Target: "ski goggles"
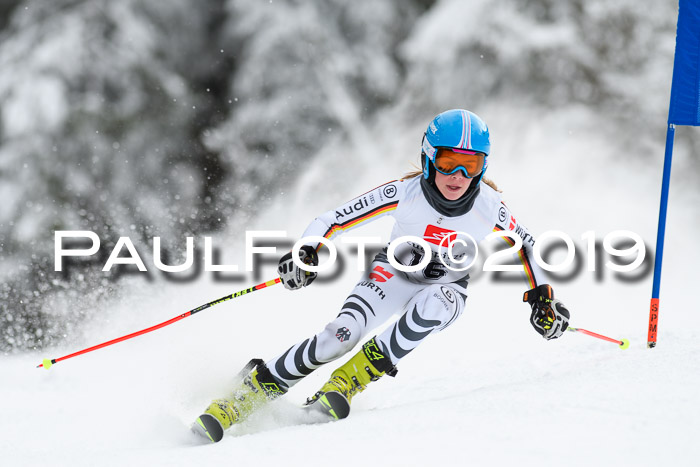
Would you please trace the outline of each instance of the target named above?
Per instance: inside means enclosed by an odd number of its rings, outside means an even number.
[[[475,151],[452,148],[450,149],[439,149],[435,157],[434,166],[437,171],[445,175],[449,175],[453,174],[461,169],[467,178],[472,178],[479,175],[484,170],[486,154]]]

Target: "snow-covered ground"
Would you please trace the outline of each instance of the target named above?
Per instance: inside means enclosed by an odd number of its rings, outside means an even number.
[[[299,405],[321,385],[335,365],[322,368],[294,387],[288,395],[230,433],[217,445],[197,445],[187,427],[212,398],[224,395],[234,374],[252,357],[270,358],[321,329],[333,317],[357,277],[354,261],[338,281],[292,293],[278,286],[232,300],[153,333],[57,364],[48,371],[34,368],[45,356],[54,358],[169,319],[196,306],[246,287],[248,282],[212,282],[208,276],[186,284],[134,280],[132,298],[103,310],[64,346],[39,353],[5,357],[0,362],[0,464],[9,466],[236,465],[577,465],[698,466],[700,425],[700,320],[694,295],[700,252],[686,240],[699,227],[694,193],[685,189],[698,180],[687,174],[687,160],[680,153],[675,162],[662,289],[659,345],[651,351],[645,348],[651,275],[630,284],[616,279],[605,269],[602,282],[584,270],[571,281],[552,284],[572,312],[572,325],[631,341],[629,349],[571,332],[558,341],[544,342],[528,324],[529,308],[520,301],[524,283],[499,283],[484,275],[472,283],[467,312],[451,328],[431,337],[400,363],[397,378],[384,378],[355,399],[350,418],[336,423],[308,424]],[[511,210],[536,234],[555,229],[569,233],[579,245],[582,233],[593,229],[599,239],[612,230],[632,230],[654,248],[663,144],[645,165],[609,151],[584,111],[559,112],[535,123],[525,112],[495,107],[477,110],[490,125],[494,142],[489,174],[500,185]],[[422,128],[410,128],[398,138],[380,138],[385,129],[380,121],[370,132],[376,143],[371,152],[347,145],[328,149],[329,156],[256,222],[217,240],[230,257],[242,254],[244,230],[287,230],[292,239],[316,214],[407,171],[416,154]],[[381,220],[357,234],[388,234],[389,223]],[[274,266],[267,266],[262,280],[274,277]],[[371,172],[364,164],[373,159]]]

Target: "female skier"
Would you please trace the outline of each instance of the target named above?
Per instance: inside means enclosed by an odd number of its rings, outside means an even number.
[[[256,408],[281,395],[320,366],[335,360],[352,350],[368,332],[385,322],[398,311],[401,315],[394,325],[364,343],[359,352],[332,373],[331,377],[306,403],[336,419],[348,417],[352,397],[385,374],[395,376],[397,363],[432,333],[441,331],[454,322],[464,309],[469,276],[461,266],[474,256],[475,245],[456,241],[464,231],[478,242],[494,231],[510,230],[521,237],[523,246],[518,253],[531,288],[523,296],[532,308],[530,323],[546,339],[559,338],[568,327],[569,312],[553,295],[552,287],[544,283],[543,272],[532,259],[534,239],[502,203],[500,192],[484,177],[490,152],[489,132],[485,123],[471,111],[456,109],[441,113],[432,120],[424,134],[421,153],[422,171],[380,186],[316,218],[306,229],[302,238],[314,236],[329,239],[384,216],[392,216],[395,221],[389,245],[375,257],[370,267],[346,299],[338,316],[319,333],[295,345],[270,361],[252,360],[240,373],[241,381],[228,398],[215,400],[196,421],[194,429],[215,442],[222,438],[224,430],[248,417]],[[278,272],[286,289],[297,290],[310,284],[317,276],[294,263],[291,252],[281,257]],[[319,243],[311,243],[301,247],[298,258],[305,264],[317,266]],[[454,243],[450,255],[446,249],[447,243]]]

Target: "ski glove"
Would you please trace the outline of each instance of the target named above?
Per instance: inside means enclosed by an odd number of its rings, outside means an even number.
[[[317,273],[305,271],[293,263],[292,256],[292,252],[287,252],[279,261],[278,272],[285,287],[290,290],[297,290],[310,284],[317,277]],[[316,250],[310,246],[304,244],[299,251],[299,259],[305,264],[313,266],[318,266],[318,256]]]
[[[528,303],[532,309],[530,321],[535,330],[547,340],[559,338],[568,328],[570,314],[568,310],[563,303],[554,298],[552,287],[547,284],[541,285],[524,293],[523,301]]]

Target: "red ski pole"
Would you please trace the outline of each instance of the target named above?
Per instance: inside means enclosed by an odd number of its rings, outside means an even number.
[[[566,329],[569,331],[582,333],[586,335],[610,342],[615,343],[619,345],[621,349],[627,349],[630,345],[628,340],[624,339],[618,340],[580,328],[575,328],[570,326]]]
[[[243,290],[234,293],[205,304],[162,323],[153,326],[127,335],[122,336],[106,342],[90,347],[56,359],[44,359],[42,363],[36,366],[40,368],[49,369],[52,365],[64,360],[71,358],[105,347],[148,333],[169,325],[210,307],[229,300],[276,284],[280,282],[280,278],[265,282]]]

